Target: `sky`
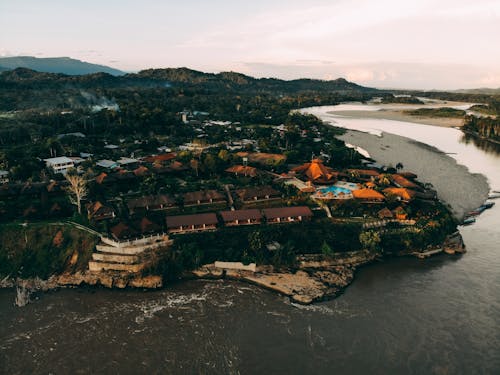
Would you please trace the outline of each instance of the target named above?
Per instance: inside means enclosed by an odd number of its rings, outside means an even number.
[[[108,65],[127,71],[166,67],[187,67],[208,72],[235,71],[257,77],[333,79],[343,77],[362,85],[385,88],[450,89],[488,87],[500,87],[500,0],[282,0],[161,0],[0,0],[0,56],[29,55],[39,57],[55,57],[66,56],[94,63]]]

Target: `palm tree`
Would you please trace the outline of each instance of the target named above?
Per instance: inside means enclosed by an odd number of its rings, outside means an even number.
[[[399,161],[396,165],[396,170],[398,170],[398,171],[403,169],[404,167],[402,163],[400,162]]]

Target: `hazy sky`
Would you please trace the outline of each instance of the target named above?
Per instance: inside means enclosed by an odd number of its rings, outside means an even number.
[[[0,0],[0,55],[32,55],[40,57],[66,56],[132,71],[152,67],[188,67],[205,71],[233,70],[256,76],[274,76],[286,79],[304,77],[329,79],[341,76],[360,84],[380,87],[439,88],[500,87],[500,0],[289,0],[285,1],[271,0],[174,0]]]

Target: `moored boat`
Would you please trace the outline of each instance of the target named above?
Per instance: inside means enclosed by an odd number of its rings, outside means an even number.
[[[467,217],[463,220],[462,225],[470,225],[476,222],[476,219],[473,217]]]
[[[496,199],[500,198],[500,192],[494,191],[488,194],[488,199]]]
[[[495,202],[487,202],[489,201],[486,202],[482,205],[486,208],[484,209],[489,209],[493,207],[495,204]]]

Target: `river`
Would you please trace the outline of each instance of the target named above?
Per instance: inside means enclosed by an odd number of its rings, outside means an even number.
[[[14,307],[14,291],[0,289],[0,373],[65,373],[260,374],[355,374],[362,373],[385,374],[492,374],[500,371],[500,207],[495,207],[483,214],[475,225],[461,228],[468,251],[461,257],[439,256],[423,261],[411,258],[391,259],[364,267],[358,272],[352,285],[337,299],[309,306],[291,305],[288,299],[250,285],[224,281],[193,281],[180,283],[163,290],[147,292],[127,290],[84,289],[62,290],[42,295],[24,308]],[[413,138],[446,152],[473,171],[487,176],[491,186],[500,190],[500,155],[492,148],[465,142],[459,130],[387,121],[336,117],[335,121],[341,126],[359,129],[365,126],[377,131],[391,132]],[[327,120],[331,108],[315,108],[315,113]]]

